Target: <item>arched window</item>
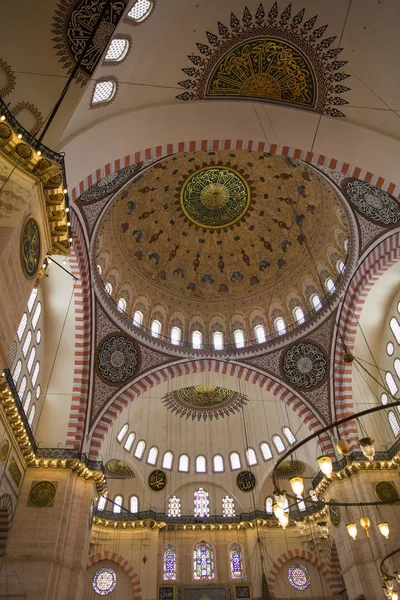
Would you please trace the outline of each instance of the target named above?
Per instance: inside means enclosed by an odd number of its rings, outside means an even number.
[[[394,361],[394,368],[396,372],[396,376],[397,375],[399,379],[400,377],[400,359],[396,358]]]
[[[222,333],[217,331],[218,332],[214,332],[213,337],[213,341],[214,349],[217,350],[222,350],[224,346],[223,338],[223,334]]]
[[[181,340],[181,330],[179,327],[175,326],[171,328],[171,343],[178,346]]]
[[[121,508],[123,504],[123,499],[121,495],[117,495],[114,500],[113,508],[113,512],[117,514],[121,513]]]
[[[172,468],[173,460],[173,453],[170,451],[168,451],[164,453],[162,466],[166,469],[169,470],[173,469]]]
[[[31,391],[29,390],[26,396],[23,408],[25,413],[26,414],[27,414],[30,406],[32,395]]]
[[[179,463],[178,470],[181,472],[188,472],[189,470],[189,459],[188,455],[184,454],[182,454],[179,459]]]
[[[311,297],[311,303],[314,309],[317,310],[318,310],[322,307],[320,298],[318,294],[313,294]]]
[[[196,473],[206,473],[206,458],[202,455],[200,455],[196,457],[195,464],[195,469]]]
[[[30,353],[27,363],[27,369],[29,373],[31,372],[34,360],[35,360],[36,353],[36,349],[35,346],[33,346]]]
[[[133,6],[129,12],[127,16],[137,22],[141,22],[149,15],[151,11],[154,3],[150,0],[136,0]]]
[[[18,381],[21,373],[22,367],[22,363],[19,359],[15,367],[12,377],[15,384],[17,384]]]
[[[400,344],[400,325],[396,318],[394,317],[393,316],[390,320],[390,330],[391,328],[393,334],[395,337],[398,344]]]
[[[154,447],[151,447],[148,454],[147,463],[152,465],[156,465],[157,460],[158,456],[158,452],[159,452],[157,447],[153,446]]]
[[[305,322],[305,318],[304,313],[301,307],[299,306],[298,306],[294,308],[293,313],[296,323],[301,324]]]
[[[394,379],[392,374],[390,372],[386,372],[385,379],[391,394],[392,394],[393,397],[397,392],[398,390],[398,387]]]
[[[35,365],[34,370],[32,376],[32,385],[35,386],[39,373],[40,369],[40,365],[38,361],[37,361]]]
[[[212,546],[203,540],[195,545],[193,553],[193,580],[215,580],[214,552]]]
[[[306,505],[303,499],[302,498],[298,498],[297,501],[297,503],[299,511],[306,511]]]
[[[37,400],[38,399],[39,399],[41,392],[41,387],[39,384],[36,389],[35,395]]]
[[[334,281],[330,278],[328,278],[325,282],[325,284],[326,288],[329,293],[333,293],[335,290],[335,286]]]
[[[151,326],[151,333],[153,337],[159,337],[161,333],[161,327],[162,329],[161,323],[160,321],[155,319],[155,320],[152,321]]]
[[[32,406],[28,420],[29,427],[30,426],[32,426],[35,414],[36,409],[35,405],[32,405]]]
[[[142,440],[140,440],[137,445],[135,451],[134,456],[139,459],[142,459],[145,449],[145,442]]]
[[[20,387],[19,387],[18,391],[18,395],[21,402],[22,402],[25,392],[27,384],[27,380],[26,376],[24,376],[21,381]]]
[[[236,452],[232,452],[230,455],[230,460],[231,470],[237,470],[241,468],[241,462],[239,454]]]
[[[115,81],[110,79],[111,80],[98,81],[95,85],[91,101],[91,105],[97,105],[110,102],[115,95],[117,90],[117,87]]]
[[[105,290],[111,297],[113,290],[112,285],[108,282],[105,285]]]
[[[389,356],[392,356],[394,353],[394,344],[392,342],[388,342],[386,347],[386,351]]]
[[[41,340],[42,334],[41,335],[41,331],[39,328],[36,333],[36,340],[37,344],[39,344]]]
[[[175,581],[177,576],[176,567],[176,547],[170,544],[164,545],[163,564],[163,581]]]
[[[243,560],[242,552],[241,547],[238,543],[233,543],[229,548],[230,565],[230,569],[231,579],[236,580],[244,579]]]
[[[202,346],[202,333],[199,331],[195,330],[192,334],[192,345],[194,349],[200,349]]]
[[[245,341],[244,334],[242,330],[239,329],[234,331],[234,340],[236,348],[240,348],[244,347],[245,343]]]
[[[209,517],[209,505],[208,492],[202,488],[200,488],[194,492],[194,517]]]
[[[258,461],[257,460],[256,454],[253,448],[247,448],[245,453],[248,465],[251,466],[256,465]]]
[[[291,445],[295,443],[296,441],[296,439],[289,427],[285,426],[282,431],[283,431],[283,433],[286,438]]]
[[[280,453],[284,452],[285,448],[285,447],[281,438],[279,435],[274,435],[272,438],[272,440],[278,453]]]
[[[339,274],[342,274],[344,272],[345,268],[345,263],[341,260],[339,260],[336,265],[336,268]]]
[[[26,357],[28,351],[32,338],[32,334],[31,330],[28,330],[24,343],[22,349],[23,356]]]
[[[266,335],[264,326],[260,324],[259,324],[255,326],[254,330],[255,336],[257,343],[264,343],[266,340]]]
[[[213,458],[213,466],[214,472],[223,472],[224,470],[224,460],[222,456],[223,455],[215,455]]]
[[[104,510],[106,503],[106,499],[104,496],[100,496],[98,500],[97,506],[97,510],[102,511]]]
[[[222,500],[222,509],[223,517],[235,517],[235,507],[233,498],[227,495]]]
[[[117,305],[117,307],[118,311],[122,313],[122,312],[126,312],[127,304],[125,299],[123,298],[119,298]]]
[[[117,436],[117,440],[120,444],[121,443],[125,436],[128,430],[128,424],[125,424],[121,429]]]
[[[21,320],[17,330],[17,336],[19,341],[21,341],[23,335],[26,327],[28,318],[26,313],[24,313]]]
[[[33,330],[35,330],[41,313],[42,307],[41,302],[38,302],[37,306],[36,307],[32,318],[32,322]]]
[[[136,495],[132,495],[130,498],[130,502],[129,504],[131,513],[138,513],[139,511],[139,505],[138,498]]]
[[[269,460],[273,457],[269,444],[265,442],[263,442],[260,444],[260,448],[263,458],[265,461]]]
[[[124,445],[124,449],[129,452],[131,449],[133,445],[135,438],[135,433],[133,432],[131,432],[128,436]]]
[[[99,274],[101,277],[102,273],[102,269],[100,264],[97,264],[98,275]]]
[[[388,403],[388,397],[386,393],[382,393],[381,396],[381,402],[383,405],[387,405]]]
[[[141,311],[137,310],[134,313],[133,320],[134,324],[138,326],[141,326],[143,323],[143,314]]]
[[[181,515],[181,503],[180,498],[179,498],[174,495],[173,497],[169,498],[168,505],[168,517],[180,517]]]
[[[38,288],[33,288],[27,303],[28,312],[30,313],[31,312],[37,296],[38,292]]]
[[[286,331],[286,327],[284,319],[282,317],[278,317],[275,321],[275,329],[278,334],[279,335],[283,335]]]
[[[118,62],[122,60],[126,55],[129,49],[129,41],[124,38],[116,38],[111,41],[109,46],[105,57],[105,61],[110,62]]]
[[[389,411],[388,416],[388,420],[394,436],[396,437],[398,436],[400,432],[400,428],[399,423],[393,411]]]
[[[265,501],[265,512],[269,514],[272,514],[273,512],[273,501],[272,497],[267,497]]]

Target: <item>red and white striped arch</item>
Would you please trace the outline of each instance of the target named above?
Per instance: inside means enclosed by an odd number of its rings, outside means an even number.
[[[123,556],[111,551],[103,551],[89,557],[87,562],[86,569],[89,569],[91,566],[106,560],[111,561],[121,566],[125,571],[128,575],[131,582],[135,600],[142,600],[141,590],[139,577],[132,566]]]
[[[174,378],[194,373],[209,372],[225,374],[239,379],[243,379],[272,393],[295,412],[302,422],[306,424],[311,432],[319,431],[324,425],[317,416],[305,403],[302,399],[279,382],[274,380],[265,374],[249,367],[222,361],[210,359],[199,359],[186,361],[165,367],[143,377],[122,393],[112,402],[95,426],[91,437],[90,456],[94,458],[99,454],[101,445],[109,429],[121,411],[145,391],[161,383]],[[333,451],[332,443],[328,434],[320,436],[319,443],[323,453]]]
[[[352,363],[344,363],[344,343],[351,352],[354,346],[359,320],[364,303],[372,287],[385,271],[400,259],[400,232],[396,231],[378,244],[367,254],[359,265],[349,285],[342,307],[338,325],[333,363],[334,367],[334,401],[337,420],[353,414],[352,389]],[[350,421],[340,427],[340,435],[348,441],[354,450],[358,439],[356,422]]]

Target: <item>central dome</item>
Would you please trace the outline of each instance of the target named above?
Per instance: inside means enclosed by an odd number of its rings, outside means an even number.
[[[310,166],[294,159],[243,150],[227,150],[176,154],[166,158],[146,169],[118,192],[106,210],[99,228],[96,241],[96,259],[101,268],[103,281],[110,281],[118,299],[121,290],[129,287],[131,292],[127,293],[128,312],[135,310],[138,302],[149,319],[156,306],[165,323],[177,316],[187,323],[194,318],[204,323],[204,330],[214,317],[226,322],[238,315],[247,321],[256,310],[260,316],[277,309],[286,314],[291,296],[296,298],[306,314],[312,308],[305,297],[305,287],[313,287],[322,297],[320,272],[336,281],[338,275],[334,261],[346,257],[342,242],[349,236],[346,218],[337,192],[325,178]]]

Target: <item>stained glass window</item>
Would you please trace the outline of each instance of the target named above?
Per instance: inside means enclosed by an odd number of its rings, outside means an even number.
[[[92,586],[94,591],[99,595],[105,596],[111,593],[115,588],[117,584],[117,576],[114,570],[110,568],[102,568],[96,572],[92,580]]]
[[[398,389],[398,387],[394,379],[392,374],[389,372],[387,372],[385,376],[386,382],[390,391],[390,392],[393,396],[397,393]]]
[[[298,306],[294,308],[293,313],[295,321],[300,324],[304,323],[305,319],[304,313],[301,307],[299,306]]]
[[[161,333],[162,326],[160,321],[156,320],[153,320],[151,324],[151,335],[154,337],[159,337]]]
[[[285,322],[283,318],[280,317],[275,320],[275,328],[276,332],[280,335],[283,335],[286,331],[286,327]]]
[[[386,345],[386,350],[388,355],[391,356],[394,354],[394,344],[392,342],[388,342],[387,347]]]
[[[200,488],[194,492],[194,517],[209,517],[209,505],[208,492],[203,489],[204,488]]]
[[[117,89],[115,81],[110,80],[105,81],[97,82],[94,89],[92,99],[92,104],[96,104],[110,101],[115,94]]]
[[[202,346],[202,333],[198,331],[193,331],[192,336],[192,345],[194,349],[200,349]]]
[[[320,298],[317,294],[313,294],[311,298],[311,302],[313,307],[315,310],[318,310],[322,307]]]
[[[214,556],[214,552],[211,545],[204,541],[200,541],[194,548],[193,555],[193,580],[215,580]]]
[[[388,420],[393,433],[396,437],[399,435],[400,431],[400,427],[394,412],[393,411],[389,411],[388,416]]]
[[[222,350],[223,348],[223,334],[220,332],[214,332],[213,337],[213,342],[215,351],[216,350]]]
[[[168,544],[164,546],[163,567],[163,581],[176,581],[176,547],[172,545]]]
[[[333,293],[335,290],[335,285],[332,279],[330,278],[328,278],[325,283],[326,287],[328,291],[328,292]]]
[[[222,500],[222,504],[223,516],[226,517],[235,517],[235,512],[234,499],[229,496],[225,496]]]
[[[181,503],[180,498],[179,498],[174,495],[173,497],[169,498],[168,507],[168,517],[180,517],[181,515]]]
[[[232,580],[242,579],[244,578],[243,563],[242,553],[240,545],[235,543],[230,546],[229,550],[230,562],[230,570]]]
[[[107,293],[111,296],[113,291],[112,285],[108,282],[105,285],[105,289]]]
[[[304,591],[310,587],[311,581],[309,573],[306,567],[298,564],[290,566],[288,570],[288,579],[293,588],[300,591]]]

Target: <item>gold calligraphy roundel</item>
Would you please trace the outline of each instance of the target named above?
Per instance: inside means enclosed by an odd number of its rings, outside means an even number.
[[[36,276],[40,264],[41,246],[41,242],[39,226],[35,218],[31,215],[26,220],[21,233],[21,239],[20,246],[22,267],[25,274],[28,278],[32,278]]]
[[[249,471],[241,471],[237,477],[237,485],[240,490],[244,492],[249,492],[253,490],[256,484],[256,479],[254,475]]]
[[[379,481],[375,486],[375,493],[379,501],[383,503],[391,503],[400,500],[398,492],[395,486],[391,482],[385,481]]]
[[[0,462],[5,462],[5,461],[7,458],[10,446],[10,442],[6,439],[5,439],[0,446]]]
[[[50,505],[53,503],[56,493],[56,487],[53,482],[45,481],[41,481],[35,484],[34,484],[30,491],[30,495],[29,497],[31,504],[37,507],[45,507]]]
[[[164,489],[166,485],[167,481],[167,477],[165,472],[161,470],[155,470],[150,473],[148,481],[150,488],[154,491],[160,491]]]
[[[207,166],[194,172],[187,178],[182,186],[180,194],[180,205],[186,217],[200,227],[211,229],[217,229],[229,227],[243,217],[250,205],[251,195],[249,184],[243,176],[236,170],[225,166]]]

